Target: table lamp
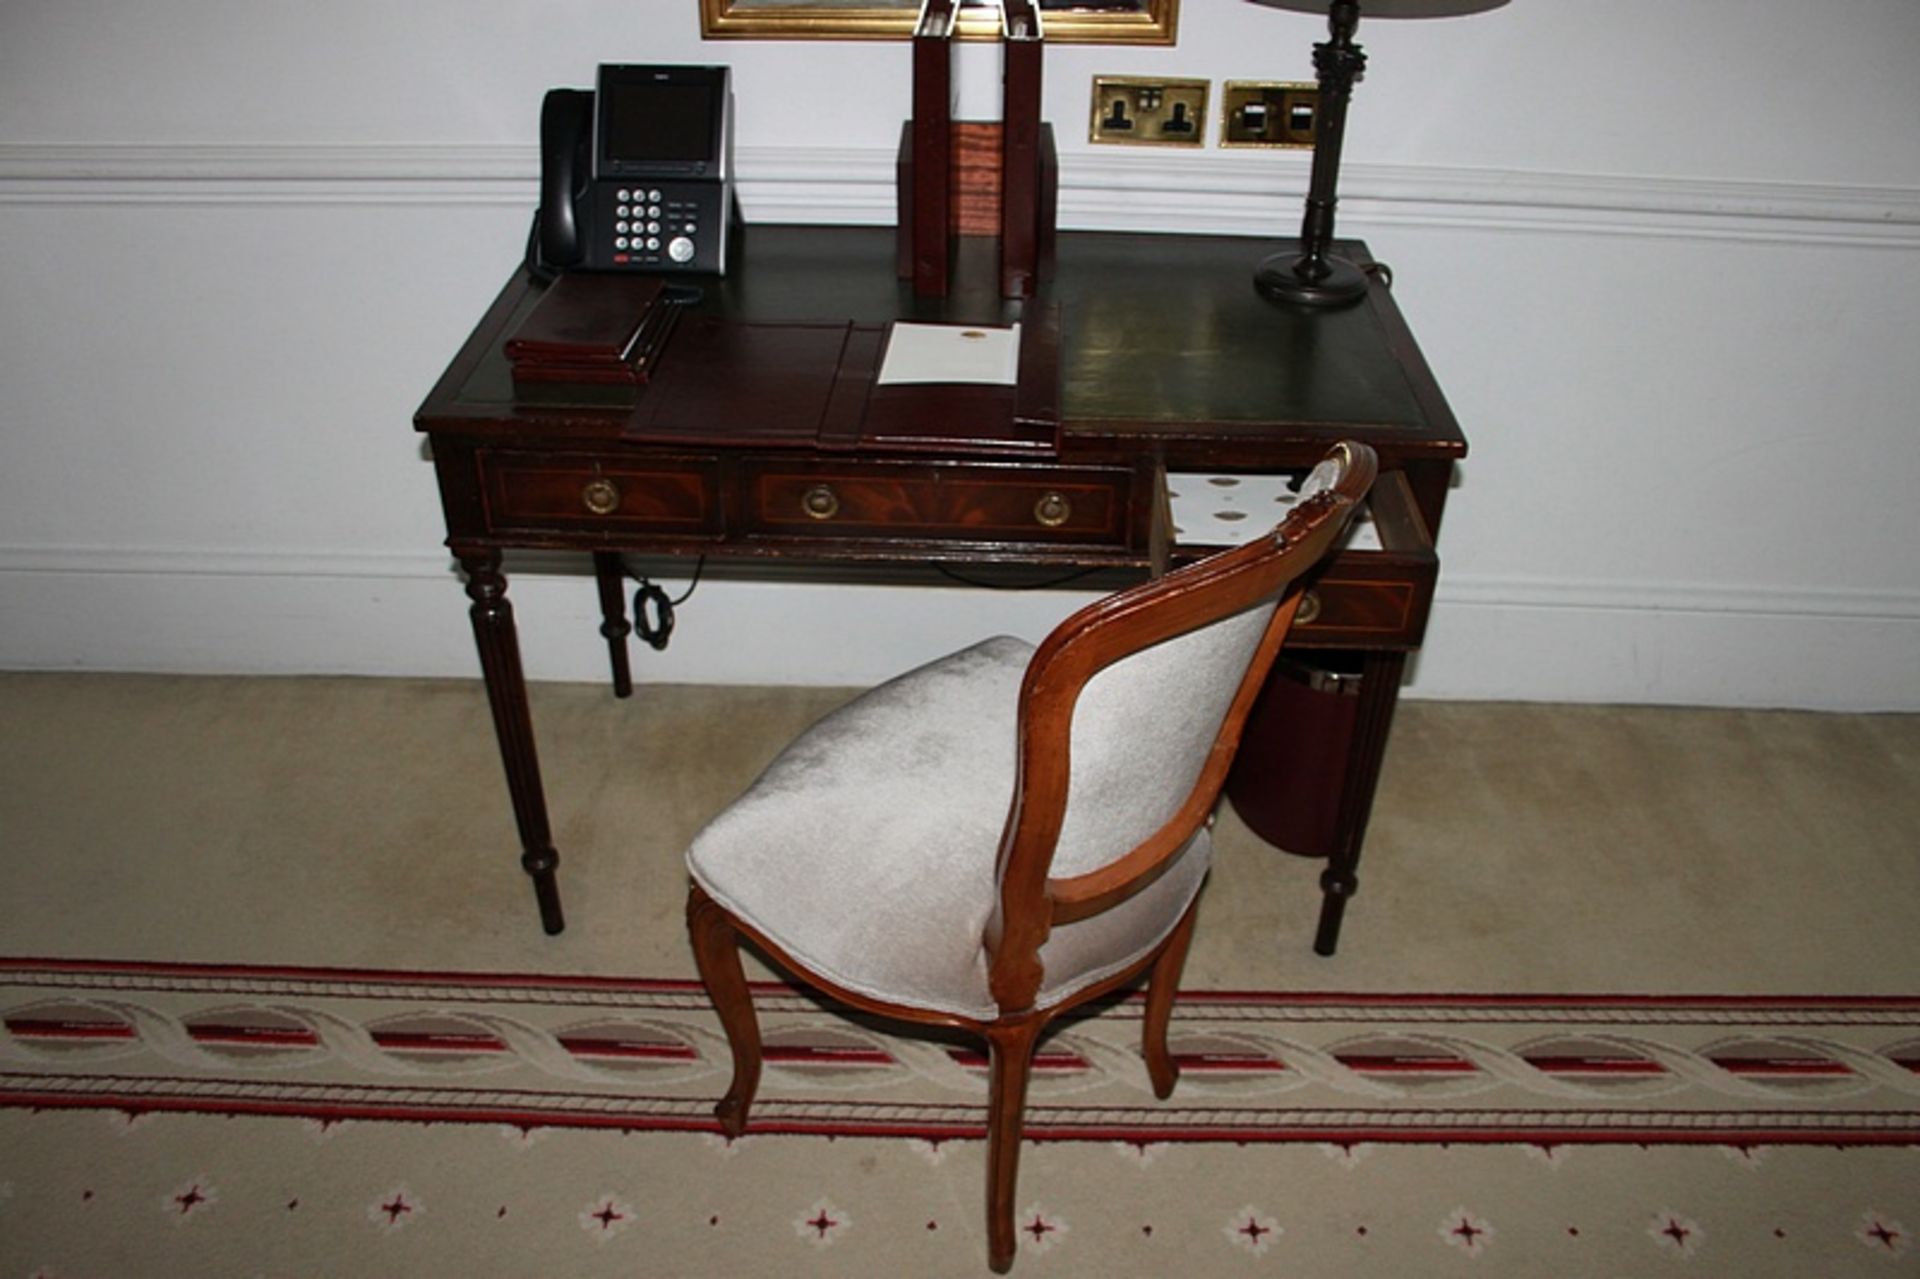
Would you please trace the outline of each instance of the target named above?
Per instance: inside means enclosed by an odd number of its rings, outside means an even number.
[[[1314,46],[1314,61],[1319,89],[1310,184],[1297,254],[1275,254],[1260,262],[1254,276],[1254,288],[1269,301],[1323,307],[1343,306],[1358,300],[1366,292],[1367,277],[1356,265],[1331,254],[1340,156],[1347,108],[1355,79],[1364,71],[1366,58],[1354,37],[1361,14],[1381,18],[1444,17],[1468,15],[1501,6],[1504,0],[1251,0],[1273,8],[1328,14],[1330,38]]]

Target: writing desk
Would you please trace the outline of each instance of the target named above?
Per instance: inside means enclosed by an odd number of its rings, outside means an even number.
[[[517,402],[503,344],[546,287],[520,271],[509,280],[417,413],[416,427],[429,435],[452,551],[465,572],[473,627],[523,849],[546,931],[563,929],[553,845],[501,552],[514,548],[572,549],[593,554],[617,694],[630,692],[622,553],[832,564],[941,562],[1153,570],[1199,553],[1169,529],[1167,474],[1304,472],[1339,438],[1360,439],[1378,451],[1382,472],[1370,502],[1382,549],[1342,551],[1319,570],[1289,640],[1289,650],[1338,656],[1360,677],[1350,745],[1337,771],[1339,799],[1315,949],[1332,954],[1357,864],[1406,659],[1422,639],[1437,567],[1434,549],[1453,464],[1467,444],[1379,273],[1362,302],[1341,310],[1275,308],[1250,287],[1252,266],[1278,247],[1271,239],[1062,233],[1055,275],[1024,303],[998,297],[989,241],[962,240],[955,293],[944,299],[919,299],[896,276],[892,228],[752,226],[728,275],[688,280],[700,289],[673,341],[696,316],[738,325],[925,320],[998,325],[1058,312],[1058,447],[991,455],[918,443],[840,448],[754,437],[743,422],[713,421],[711,437],[635,438],[648,390],[628,408]],[[1346,244],[1344,255],[1370,265],[1364,245]]]

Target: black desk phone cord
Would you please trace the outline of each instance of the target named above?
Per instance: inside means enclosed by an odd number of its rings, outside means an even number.
[[[635,592],[633,606],[635,634],[657,651],[664,651],[668,646],[675,622],[674,607],[690,598],[699,582],[705,564],[703,555],[697,560],[693,575],[687,587],[677,598],[670,598],[660,586],[643,575],[629,573],[639,585]]]

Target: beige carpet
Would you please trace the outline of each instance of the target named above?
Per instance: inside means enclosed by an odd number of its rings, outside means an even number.
[[[31,958],[682,980],[694,974],[682,935],[680,847],[786,738],[843,696],[823,690],[644,688],[627,704],[586,686],[540,686],[533,694],[570,924],[561,938],[541,935],[521,871],[482,694],[469,683],[18,675],[0,677],[0,824],[7,862],[0,954]],[[1728,712],[1411,703],[1403,705],[1339,956],[1310,954],[1318,865],[1267,850],[1228,817],[1185,985],[1196,992],[1605,995],[1904,996],[1920,995],[1920,719]],[[699,1132],[199,1115],[85,1108],[0,1110],[0,1270],[31,1274],[969,1274],[981,1271],[979,1142],[774,1133],[729,1146]],[[1040,1141],[1026,1151],[1021,1190],[1034,1227],[1018,1272],[1207,1273],[1644,1273],[1687,1257],[1702,1274],[1846,1274],[1920,1265],[1920,1158],[1912,1148],[1220,1141]],[[147,1025],[140,1046],[189,1072],[203,1046],[166,1028],[258,998],[208,990]],[[1869,1019],[1856,1074],[1920,1054],[1912,1017],[1891,1014],[1877,1042]],[[17,1075],[48,1054],[12,1004],[3,1067]],[[1914,1112],[1913,1088],[1883,1070],[1884,1111]],[[1510,1057],[1480,1025],[1468,1037],[1492,1072]],[[152,999],[111,1000],[92,988],[85,1001],[138,1019]],[[1406,1021],[1388,1008],[1373,1039]]]

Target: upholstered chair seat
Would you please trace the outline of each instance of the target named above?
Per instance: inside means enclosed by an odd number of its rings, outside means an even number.
[[[1013,791],[1020,685],[1034,647],[1018,639],[998,636],[928,664],[864,693],[796,738],[751,787],[697,837],[687,855],[693,879],[720,905],[816,974],[873,999],[984,1020],[996,1017],[983,938],[997,898],[996,857]],[[1045,973],[1035,1005],[1048,1008],[1137,961],[1163,942],[1197,892],[1209,866],[1209,837],[1203,826],[1160,879],[1110,912],[1055,927],[1040,953]],[[1139,743],[1141,757],[1161,758],[1149,744]]]

